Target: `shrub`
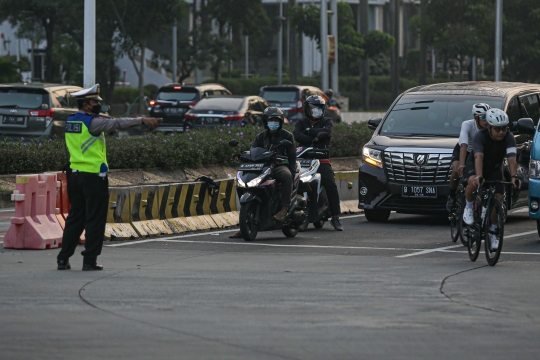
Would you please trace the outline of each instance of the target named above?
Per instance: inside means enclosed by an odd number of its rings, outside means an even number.
[[[257,126],[233,127],[223,126],[215,129],[189,130],[185,133],[167,134],[149,134],[142,136],[120,138],[116,137],[107,137],[108,164],[111,169],[137,169],[160,168],[166,170],[185,168],[193,168],[203,165],[235,165],[230,160],[233,153],[249,149],[254,137],[264,129]],[[67,151],[63,140],[54,138],[46,141],[34,140],[26,143],[22,137],[20,141],[12,142],[4,141],[0,142],[0,150],[3,155],[0,159],[0,174],[43,173],[41,172],[63,170],[67,157]],[[365,123],[357,123],[349,124],[341,123],[335,125],[331,141],[331,147],[332,157],[360,156],[362,145],[368,141],[372,133],[367,127]],[[240,148],[230,148],[228,143],[232,138],[240,141]],[[292,124],[288,124],[284,127],[292,132]]]

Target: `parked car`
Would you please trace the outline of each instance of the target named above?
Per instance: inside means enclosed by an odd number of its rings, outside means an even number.
[[[452,151],[458,140],[462,121],[472,118],[472,105],[479,102],[487,103],[492,107],[502,109],[508,114],[518,147],[518,166],[521,158],[522,145],[531,139],[530,133],[519,133],[515,124],[521,118],[533,118],[536,125],[540,115],[539,99],[540,85],[520,83],[496,82],[464,82],[438,84],[415,87],[401,94],[394,102],[384,117],[368,121],[368,128],[375,130],[372,138],[363,148],[363,162],[359,170],[359,208],[364,209],[366,217],[369,221],[387,221],[391,211],[406,213],[421,213],[425,214],[446,213],[445,205],[449,192],[449,179],[451,172],[451,163]],[[527,189],[518,192],[510,191],[506,198],[506,210],[527,204]],[[510,181],[509,171],[505,168],[505,178]],[[525,169],[521,163],[520,168]]]
[[[76,99],[69,94],[83,89],[77,86],[45,83],[13,83],[13,84],[0,84],[0,136],[11,138],[36,138],[41,137],[45,138],[64,135],[65,122],[67,117],[78,111]]]
[[[175,131],[180,132],[184,131],[183,125],[185,113],[193,107],[202,99],[215,95],[224,96],[232,95],[232,93],[220,84],[211,84],[192,85],[174,84],[166,84],[159,89],[155,99],[149,102],[149,110],[150,116],[155,117],[163,118],[158,127],[153,131],[173,132]]]
[[[289,85],[285,85],[281,86],[265,86],[261,87],[259,95],[268,101],[273,106],[278,106],[285,114],[285,116],[291,123],[303,118],[304,115],[303,104],[306,98],[311,95],[319,95],[323,97],[328,105],[326,116],[331,119],[336,123],[341,122],[341,112],[336,106],[332,105],[325,93],[319,88],[311,86]]]
[[[251,125],[262,124],[262,114],[265,108],[270,106],[266,100],[258,96],[213,96],[201,100],[190,110],[185,115],[184,126],[192,128],[211,127],[227,124],[233,126],[242,125]]]

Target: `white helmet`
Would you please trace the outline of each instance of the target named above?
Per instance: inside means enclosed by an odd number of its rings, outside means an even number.
[[[473,115],[482,115],[486,114],[487,111],[491,109],[491,106],[485,103],[477,103],[473,105],[472,110]]]
[[[505,126],[509,124],[509,119],[506,113],[503,111],[499,109],[495,108],[488,110],[486,114],[486,120],[490,126]]]

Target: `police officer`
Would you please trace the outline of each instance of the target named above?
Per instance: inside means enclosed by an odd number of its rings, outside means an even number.
[[[273,167],[272,175],[282,186],[281,203],[282,207],[278,213],[274,215],[274,219],[281,222],[285,220],[290,204],[293,187],[293,177],[296,172],[296,150],[294,145],[295,141],[292,133],[282,128],[284,121],[284,114],[278,107],[267,107],[263,113],[263,119],[266,130],[257,135],[252,144],[252,148],[258,147],[268,149],[273,148],[283,140],[291,141],[291,145],[287,147],[279,147],[276,151],[277,155],[287,156],[287,160],[282,161],[281,165]],[[236,232],[229,238],[242,238],[241,232]]]
[[[294,130],[294,136],[301,147],[308,147],[312,146],[321,149],[329,149],[329,144],[333,126],[333,121],[324,117],[327,105],[324,99],[318,95],[311,95],[305,100],[304,107],[304,118],[296,122]],[[325,188],[327,193],[332,217],[331,223],[334,228],[339,231],[343,231],[343,227],[340,222],[339,218],[340,210],[340,204],[339,195],[335,181],[330,159],[321,159],[318,171],[321,175],[322,184]],[[321,134],[325,133],[324,138]]]
[[[109,170],[106,157],[105,132],[122,129],[141,124],[149,125],[153,128],[157,127],[160,119],[152,118],[126,118],[108,119],[100,116],[101,108],[99,92],[100,88],[98,83],[95,86],[70,94],[77,98],[79,111],[66,119],[65,132],[65,139],[70,157],[70,168],[67,172],[68,186],[68,194],[70,202],[70,211],[66,221],[62,242],[62,248],[57,257],[58,270],[72,269],[68,260],[75,252],[78,240],[85,229],[86,235],[85,249],[82,253],[83,257],[83,270],[103,270],[102,265],[97,264],[97,258],[101,253],[108,209],[108,181],[107,174]]]

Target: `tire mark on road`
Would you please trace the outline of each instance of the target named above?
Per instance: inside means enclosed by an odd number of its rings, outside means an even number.
[[[193,337],[203,341],[214,342],[224,345],[261,354],[278,357],[285,359],[300,360],[300,359],[267,351],[261,350],[247,346],[236,344],[221,340],[192,333],[161,325],[154,324],[146,321],[136,319],[102,308],[86,299],[82,293],[88,285],[95,283],[100,280],[106,279],[122,273],[139,269],[167,263],[171,261],[164,261],[166,262],[157,263],[119,271],[93,280],[86,283],[79,289],[78,294],[81,300],[88,305],[93,308],[112,315],[128,320],[180,334]],[[175,261],[188,259],[207,256],[218,254],[220,252],[215,252],[211,254],[198,255],[178,258],[173,261]]]
[[[498,313],[504,313],[502,311],[486,307],[484,307],[457,300],[451,297],[451,296],[444,292],[444,286],[447,280],[452,277],[468,272],[483,268],[488,266],[488,264],[470,269],[465,270],[446,276],[442,281],[440,285],[439,292],[451,301],[456,303],[472,307],[481,309]]]

